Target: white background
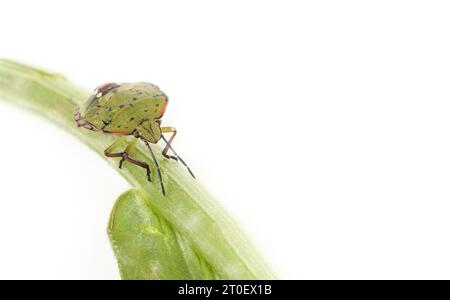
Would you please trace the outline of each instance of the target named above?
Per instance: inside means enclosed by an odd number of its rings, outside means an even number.
[[[164,122],[180,129],[175,145],[197,174],[198,178],[235,217],[280,276],[289,279],[399,279],[450,278],[450,188],[450,41],[450,4],[446,1],[45,1],[15,1],[0,1],[0,56],[60,72],[88,90],[108,81],[148,81],[158,84],[171,98]],[[0,278],[120,278],[106,235],[106,222],[115,198],[127,188],[127,184],[106,163],[77,141],[45,121],[0,102],[0,158]]]

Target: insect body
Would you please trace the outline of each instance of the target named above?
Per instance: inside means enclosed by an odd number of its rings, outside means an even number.
[[[161,139],[166,143],[162,153],[165,158],[180,161],[188,170],[193,177],[195,177],[184,161],[177,154],[173,149],[171,144],[177,132],[174,127],[161,127],[161,119],[165,112],[168,102],[168,97],[156,86],[150,83],[142,82],[137,83],[107,83],[95,89],[93,94],[81,108],[77,108],[74,118],[79,127],[108,134],[123,135],[129,135],[135,137],[127,146],[123,152],[113,152],[113,149],[118,146],[119,140],[114,143],[103,152],[107,157],[122,157],[118,167],[121,168],[124,160],[146,169],[148,181],[151,181],[151,173],[148,163],[130,158],[129,153],[139,139],[143,141],[149,150],[157,170],[163,194],[165,195],[165,190],[158,162],[155,157],[150,144],[155,144]],[[167,140],[162,133],[172,133],[171,137]],[[175,155],[168,155],[169,148]]]

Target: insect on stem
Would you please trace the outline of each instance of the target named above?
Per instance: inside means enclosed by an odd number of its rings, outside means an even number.
[[[161,154],[166,158],[171,158],[181,162],[188,170],[191,175],[195,178],[192,172],[181,158],[176,153],[170,145],[174,138],[177,132],[175,127],[169,126],[161,127],[161,119],[165,112],[168,102],[168,97],[155,85],[147,82],[127,83],[107,83],[102,85],[95,89],[93,94],[89,97],[83,106],[75,111],[74,119],[78,126],[83,128],[108,134],[127,136],[133,136],[136,138],[133,142],[129,142],[126,149],[122,152],[111,152],[114,144],[105,151],[105,155],[109,157],[122,157],[118,167],[121,168],[125,160],[146,170],[148,180],[151,181],[151,174],[149,165],[144,161],[137,160],[129,156],[129,152],[138,139],[142,139],[151,153],[160,181],[162,192],[165,196],[165,189],[159,164],[150,145],[151,144],[156,144],[162,137],[167,144]],[[173,133],[168,141],[164,138],[163,133]],[[169,148],[175,155],[166,155]]]

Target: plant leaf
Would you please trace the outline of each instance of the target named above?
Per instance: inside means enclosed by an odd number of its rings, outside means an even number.
[[[193,245],[174,230],[169,222],[155,212],[150,202],[139,189],[130,189],[119,197],[112,211],[108,228],[109,237],[118,261],[122,279],[215,279],[216,275],[209,265],[194,249]]]

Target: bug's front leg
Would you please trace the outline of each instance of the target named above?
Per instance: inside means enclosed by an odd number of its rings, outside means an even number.
[[[177,133],[177,131],[175,127],[161,127],[161,132],[164,133],[172,133],[172,134],[168,141],[167,140],[162,134],[162,139],[165,141],[166,145],[162,152],[162,155],[166,158],[171,158],[175,160],[180,161],[187,169],[193,178],[195,178],[194,174],[185,162],[176,152],[172,147],[171,144],[173,141]],[[174,156],[170,155],[167,154],[167,153],[169,149],[173,152]]]
[[[129,152],[136,144],[138,140],[134,139],[130,142],[129,142],[127,146],[123,152],[113,152],[113,149],[117,147],[122,141],[122,139],[119,139],[116,141],[104,151],[105,156],[110,157],[121,157],[120,163],[119,164],[119,168],[122,168],[123,163],[125,160],[129,162],[145,169],[147,174],[147,178],[151,183],[151,172],[148,164],[144,162],[137,160],[134,159],[129,156]]]
[[[170,148],[171,150],[171,144],[177,133],[177,131],[175,127],[161,127],[161,132],[164,133],[172,133],[172,134],[169,139],[169,141],[166,140],[164,136],[162,136],[163,140],[166,142],[166,146],[164,148],[162,152],[162,154],[165,158],[170,159],[170,158],[175,160],[178,161],[178,159],[176,156],[168,155],[167,153]]]

